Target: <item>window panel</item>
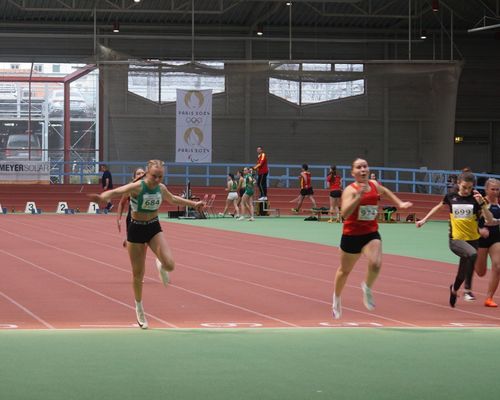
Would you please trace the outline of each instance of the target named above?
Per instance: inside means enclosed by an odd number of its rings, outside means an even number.
[[[329,63],[305,63],[303,64],[302,65],[302,69],[305,71],[331,71],[331,64]]]
[[[168,72],[162,74],[161,83],[161,102],[176,102],[176,89],[194,90],[204,90],[211,89],[213,94],[222,93],[225,91],[225,78],[222,76],[217,76],[203,75],[181,72]]]
[[[295,104],[299,104],[299,97],[300,83],[298,82],[273,78],[269,78],[269,91],[270,93],[286,100]]]
[[[129,68],[128,79],[128,90],[131,92],[155,102],[159,102],[159,75],[157,67],[135,67],[130,69]]]

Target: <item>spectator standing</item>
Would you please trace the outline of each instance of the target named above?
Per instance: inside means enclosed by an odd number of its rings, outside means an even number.
[[[258,159],[257,157],[257,163],[254,167],[258,174],[257,183],[260,193],[259,201],[268,201],[267,194],[267,179],[269,170],[268,165],[267,155],[265,154],[262,145],[257,148]]]
[[[103,173],[101,180],[103,191],[107,191],[113,189],[113,185],[111,172],[109,170],[107,165],[106,164],[102,164],[101,166],[101,170]],[[105,208],[105,209],[109,211],[113,208],[113,204],[110,202],[108,202]]]

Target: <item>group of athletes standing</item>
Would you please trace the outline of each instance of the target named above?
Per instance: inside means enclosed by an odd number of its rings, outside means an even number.
[[[348,277],[362,254],[368,259],[367,277],[361,284],[364,306],[371,311],[375,308],[372,288],[379,274],[382,264],[382,243],[377,221],[378,203],[381,197],[387,198],[399,209],[407,209],[413,206],[411,202],[403,201],[390,190],[371,178],[367,160],[358,158],[353,161],[351,172],[354,182],[343,189],[335,167],[331,167],[327,178],[330,185],[330,207],[331,219],[344,220],[340,248],[340,264],[335,277],[332,309],[334,319],[342,317],[342,293]],[[500,181],[490,178],[485,185],[485,197],[473,189],[475,176],[468,171],[458,177],[458,191],[446,195],[424,218],[416,222],[416,227],[422,227],[441,207],[448,206],[450,213],[450,233],[449,242],[450,250],[460,257],[459,268],[454,282],[450,287],[449,305],[455,307],[460,287],[465,282],[465,301],[475,300],[472,290],[472,279],[474,268],[479,276],[486,274],[486,262],[488,254],[492,262],[492,272],[485,307],[496,307],[493,297],[500,281],[500,207],[498,201]],[[136,170],[132,182],[121,187],[98,194],[91,195],[92,200],[101,203],[107,203],[114,197],[122,196],[118,216],[118,227],[120,231],[124,200],[130,199],[130,211],[127,220],[127,237],[126,244],[132,268],[136,315],[138,324],[144,330],[148,325],[142,302],[142,292],[147,246],[156,254],[156,263],[161,280],[165,286],[169,284],[169,272],[174,270],[175,264],[171,250],[164,237],[158,217],[158,211],[163,200],[173,204],[190,207],[201,211],[206,204],[201,201],[194,201],[172,194],[163,183],[164,163],[159,160],[150,160],[145,170]],[[234,201],[241,196],[241,201],[250,213],[249,219],[253,221],[253,189],[255,180],[250,168],[245,168],[236,178],[229,174],[227,188],[235,208],[235,214],[241,219],[243,213]]]

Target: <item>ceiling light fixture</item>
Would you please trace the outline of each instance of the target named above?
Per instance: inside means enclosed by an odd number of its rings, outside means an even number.
[[[257,34],[259,36],[263,36],[264,32],[263,31],[263,25],[261,24],[260,23],[257,27],[256,35]]]
[[[439,0],[432,0],[432,5],[431,5],[433,13],[434,12],[438,12],[439,10]]]
[[[424,30],[422,30],[420,34],[420,39],[424,40],[427,39],[427,32]]]
[[[114,33],[118,33],[120,30],[119,24],[116,20],[113,24],[113,31]]]

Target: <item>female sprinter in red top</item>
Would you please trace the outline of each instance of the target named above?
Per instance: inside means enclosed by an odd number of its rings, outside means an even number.
[[[341,253],[341,264],[336,273],[333,300],[333,318],[340,319],[342,314],[341,301],[341,295],[349,274],[362,254],[368,259],[368,269],[366,279],[361,285],[364,305],[369,310],[373,310],[375,306],[372,294],[372,287],[379,273],[381,267],[382,251],[381,237],[378,231],[377,215],[379,195],[385,196],[401,209],[406,209],[412,206],[412,202],[404,202],[391,191],[375,181],[369,179],[369,168],[366,160],[358,158],[353,161],[351,174],[356,181],[344,189],[342,196],[342,207],[341,214],[344,219],[343,232],[340,245]]]

